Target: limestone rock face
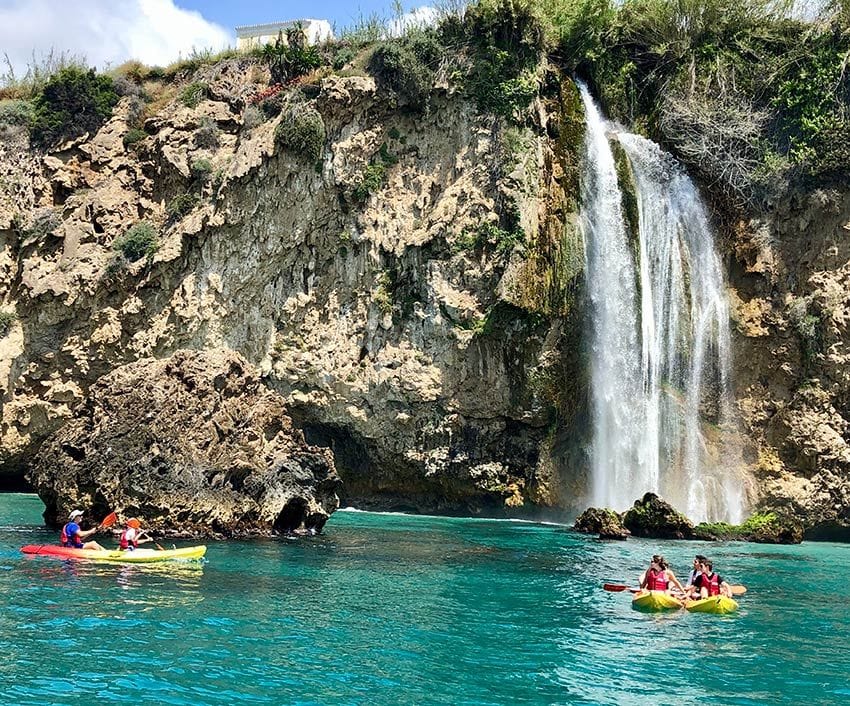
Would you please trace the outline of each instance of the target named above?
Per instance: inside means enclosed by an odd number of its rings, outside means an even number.
[[[194,535],[237,535],[320,529],[337,506],[339,481],[329,450],[308,446],[287,415],[284,398],[263,386],[256,372],[240,355],[224,350],[179,351],[166,359],[143,359],[115,369],[91,386],[86,401],[68,422],[43,445],[28,477],[46,505],[45,518],[49,525],[61,524],[72,508],[85,508],[89,516],[100,517],[114,510],[123,518],[138,516],[155,531]]]
[[[584,476],[581,412],[586,391],[583,374],[574,372],[580,359],[581,314],[574,302],[581,290],[583,251],[574,207],[578,194],[574,146],[559,148],[547,134],[573,134],[548,123],[581,124],[581,114],[558,118],[561,103],[533,110],[534,127],[509,128],[460,95],[435,89],[427,115],[399,111],[369,76],[326,76],[309,86],[286,88],[286,110],[317,110],[325,124],[326,139],[318,161],[281,146],[274,136],[281,117],[247,121],[249,97],[265,87],[269,73],[248,59],[233,59],[189,77],[208,85],[207,98],[192,109],[179,102],[179,86],[168,86],[175,98],[145,120],[146,138],[124,147],[129,107],[125,98],[98,134],[64,146],[53,154],[17,159],[20,146],[0,154],[20,186],[6,194],[10,180],[0,182],[0,307],[18,315],[10,332],[0,340],[0,473],[15,474],[30,466],[40,445],[69,420],[100,378],[138,359],[167,359],[178,350],[233,350],[261,372],[263,383],[285,399],[288,412],[311,442],[333,448],[345,502],[372,507],[402,507],[415,510],[523,514],[569,509],[578,503]],[[117,257],[115,247],[128,228],[142,219],[155,228],[159,247],[151,257],[128,263]],[[200,147],[195,132],[203,125],[217,128],[217,147]],[[192,164],[209,170],[206,181],[193,177]]]
[[[769,213],[748,223],[741,223],[731,242],[736,261],[731,284],[736,333],[735,348],[737,396],[747,432],[752,441],[752,470],[757,482],[760,509],[800,520],[808,532],[819,538],[846,537],[850,518],[850,325],[850,190],[825,189],[789,195]]]

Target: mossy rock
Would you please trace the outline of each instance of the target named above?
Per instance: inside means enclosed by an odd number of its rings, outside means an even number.
[[[577,518],[573,529],[578,532],[589,534],[598,534],[600,539],[608,539],[625,540],[630,534],[629,530],[623,527],[619,513],[606,508],[588,508]]]
[[[803,538],[803,529],[799,522],[792,518],[782,516],[773,512],[754,513],[742,525],[733,525],[726,523],[700,523],[694,530],[695,538],[705,540],[736,541],[746,541],[759,543],[782,544],[799,544]]]
[[[641,499],[636,501],[633,507],[623,515],[623,524],[634,536],[659,539],[694,539],[694,527],[690,520],[654,493],[646,493]]]

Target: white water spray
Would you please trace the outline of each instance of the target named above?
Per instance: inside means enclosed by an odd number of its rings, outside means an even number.
[[[739,449],[730,440],[735,438],[729,381],[730,357],[729,315],[720,260],[715,250],[712,232],[699,192],[675,160],[650,141],[618,130],[604,121],[585,86],[579,85],[587,117],[586,160],[582,188],[582,222],[585,235],[588,289],[592,319],[591,376],[593,434],[591,454],[591,504],[623,510],[646,491],[656,491],[693,519],[740,522],[745,508]],[[632,242],[623,211],[622,196],[608,134],[613,132],[627,154],[634,177],[638,215],[637,243]]]

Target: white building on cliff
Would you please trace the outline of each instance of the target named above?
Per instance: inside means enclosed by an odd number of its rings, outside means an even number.
[[[281,22],[241,26],[235,28],[237,39],[237,50],[248,50],[252,48],[275,42],[280,34],[286,42],[286,31],[300,25],[306,35],[308,44],[313,45],[333,38],[333,30],[328,20],[314,19],[301,19]]]

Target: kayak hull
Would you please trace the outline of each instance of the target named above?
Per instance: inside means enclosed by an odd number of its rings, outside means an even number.
[[[682,608],[682,603],[668,594],[662,591],[642,591],[634,596],[632,603],[632,608],[645,612],[659,612],[672,610],[676,610]]]
[[[690,612],[706,613],[710,614],[723,615],[735,612],[738,608],[738,603],[731,598],[724,596],[714,596],[706,598],[688,602],[685,607]]]
[[[167,550],[139,549],[131,551],[109,550],[90,550],[50,545],[28,545],[21,548],[24,554],[47,556],[58,558],[120,563],[149,563],[176,560],[199,560],[203,558],[206,549],[204,545]]]

